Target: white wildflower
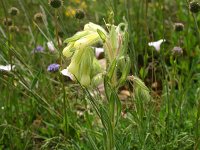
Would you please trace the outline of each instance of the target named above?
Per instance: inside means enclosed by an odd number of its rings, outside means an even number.
[[[74,78],[73,74],[70,73],[68,69],[68,66],[67,69],[63,69],[61,72],[61,74],[68,77],[72,80],[74,80]]]
[[[49,51],[54,52],[56,49],[52,41],[48,41],[50,42],[47,42],[47,46],[49,50]]]
[[[156,51],[160,51],[160,47],[162,43],[166,41],[165,39],[160,39],[160,40],[153,42],[149,42],[148,45],[154,47]]]
[[[95,51],[96,58],[100,58],[99,57],[103,52],[104,54],[104,49],[102,48],[97,48],[96,46]]]
[[[9,64],[7,65],[3,66],[5,65],[0,65],[0,71],[8,71],[8,72],[15,68],[14,64],[11,69],[11,65]]]

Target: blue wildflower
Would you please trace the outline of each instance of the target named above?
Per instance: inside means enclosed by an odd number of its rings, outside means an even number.
[[[59,69],[60,65],[55,63],[51,64],[50,64],[47,69],[47,71],[52,72],[57,72]]]
[[[32,51],[32,53],[43,52],[44,51],[44,47],[43,47],[39,45]]]

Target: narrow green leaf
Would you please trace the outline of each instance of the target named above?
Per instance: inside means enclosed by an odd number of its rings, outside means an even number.
[[[103,42],[107,41],[106,40],[106,36],[101,30],[97,29],[97,31],[99,35]]]
[[[31,90],[34,89],[35,85],[36,86],[38,80],[41,73],[41,69],[36,75],[33,80],[31,84],[30,90],[31,88]]]

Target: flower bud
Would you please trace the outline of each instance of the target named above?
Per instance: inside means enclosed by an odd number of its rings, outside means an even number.
[[[9,31],[12,32],[19,32],[19,28],[17,26],[11,25],[13,26],[9,26]]]
[[[74,43],[70,42],[63,50],[63,54],[65,57],[69,57],[72,56],[74,49],[75,51],[74,47]]]
[[[12,18],[6,18],[3,20],[3,24],[6,26],[11,26],[13,23],[11,19]]]
[[[175,23],[174,25],[175,31],[179,32],[182,31],[183,31],[184,27],[185,26],[181,23]]]
[[[191,3],[190,1],[189,8],[192,13],[198,13],[200,9],[200,6],[198,2],[194,1],[192,1]]]
[[[50,52],[54,52],[56,49],[54,45],[53,41],[48,41],[47,44],[47,46]]]
[[[49,0],[49,2],[50,6],[54,8],[58,8],[62,6],[63,5],[63,1],[61,0]]]
[[[19,12],[18,8],[14,7],[12,7],[9,9],[9,13],[11,16],[15,16],[19,14]]]
[[[183,53],[183,49],[180,47],[174,47],[172,50],[173,54],[177,55],[181,55]]]
[[[85,12],[83,10],[79,9],[77,9],[75,14],[75,18],[78,19],[83,19],[85,16]]]
[[[42,13],[39,12],[35,14],[34,17],[34,21],[38,23],[42,23],[43,21],[43,17],[44,17]]]
[[[96,43],[101,40],[98,34],[98,33],[93,32],[93,33],[87,35],[81,38],[74,43],[74,47],[77,49],[82,49],[86,47],[94,45]]]

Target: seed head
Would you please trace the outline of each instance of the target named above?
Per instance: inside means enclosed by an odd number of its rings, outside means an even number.
[[[58,8],[62,6],[63,5],[63,1],[61,0],[49,0],[49,5],[54,8]]]
[[[173,54],[176,55],[181,55],[183,53],[183,49],[180,47],[175,46],[172,50]]]
[[[12,16],[15,16],[19,14],[19,9],[15,7],[11,7],[9,10],[9,14]]]
[[[38,23],[42,23],[43,21],[43,17],[44,17],[42,13],[39,12],[34,15],[34,20]]]
[[[174,25],[175,31],[177,31],[178,32],[183,31],[184,27],[184,24],[180,23],[175,23]]]
[[[12,32],[19,32],[19,28],[17,26],[11,25],[13,26],[9,26],[9,31]]]
[[[3,23],[5,26],[11,26],[13,23],[11,18],[4,18]]]
[[[79,19],[83,19],[85,16],[85,12],[83,10],[79,9],[77,9],[75,14],[75,18]]]
[[[191,3],[190,1],[189,8],[192,13],[198,13],[200,9],[200,6],[198,2],[194,1],[192,1]]]

